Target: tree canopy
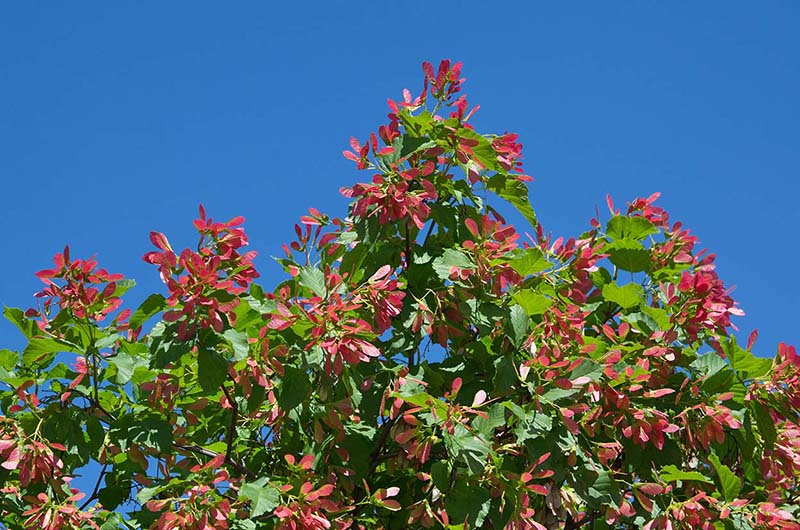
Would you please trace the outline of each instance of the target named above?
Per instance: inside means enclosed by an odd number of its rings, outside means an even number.
[[[143,259],[157,268],[167,292],[151,294],[136,310],[123,309],[123,295],[134,282],[100,268],[94,259],[75,259],[66,247],[38,277],[44,282],[35,308],[3,311],[27,339],[22,351],[0,350],[0,513],[7,529],[383,529],[677,529],[730,530],[799,528],[800,426],[800,358],[793,347],[781,344],[773,359],[753,355],[756,332],[741,346],[732,333],[731,317],[743,314],[714,269],[714,255],[696,249],[697,238],[656,203],[657,193],[596,214],[577,237],[553,237],[536,218],[522,167],[522,146],[514,133],[484,134],[473,129],[459,64],[445,60],[437,67],[423,62],[423,90],[389,102],[388,122],[343,153],[370,177],[340,192],[351,201],[347,217],[335,219],[311,207],[279,261],[287,277],[271,291],[261,286],[241,217],[220,223],[199,210],[197,246],[178,250],[163,233],[151,232],[152,249]],[[79,492],[72,478],[92,470],[93,488]],[[503,215],[512,208],[527,225],[519,232]]]

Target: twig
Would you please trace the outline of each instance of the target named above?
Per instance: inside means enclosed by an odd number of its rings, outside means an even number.
[[[105,409],[99,402],[90,396],[84,393],[77,389],[73,389],[72,392],[76,393],[88,401],[91,407],[95,408],[104,414],[112,422],[116,422],[116,417]]]
[[[389,434],[389,432],[394,423],[396,418],[393,418],[386,421],[382,426],[382,430],[376,445],[370,455],[370,470],[368,476],[371,476],[377,466],[378,460],[382,451]]]
[[[79,508],[80,511],[83,511],[91,502],[97,498],[97,494],[99,490],[100,485],[107,470],[108,464],[104,464],[99,474],[97,481],[91,494],[83,504]]]
[[[592,522],[600,516],[600,511],[595,511],[590,513],[585,514],[579,521],[575,521],[571,515],[568,515],[565,523],[564,530],[576,530],[587,524]]]
[[[221,387],[232,409],[232,413],[226,442],[227,444],[225,456],[226,461],[231,459],[232,450],[232,446],[235,439],[235,430],[238,413],[238,406],[235,400],[231,396],[224,384]]]
[[[366,484],[372,476],[380,460],[381,454],[389,434],[389,432],[394,423],[396,418],[385,420],[385,422],[381,425],[381,432],[373,450],[370,454],[369,471],[365,481],[363,482]],[[356,499],[362,497],[367,493],[362,490],[364,489],[361,485],[357,485],[353,492],[353,498]],[[356,515],[361,506],[361,501],[358,501],[352,516]]]

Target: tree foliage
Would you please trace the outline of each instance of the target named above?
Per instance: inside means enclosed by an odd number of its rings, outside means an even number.
[[[314,209],[301,219],[280,263],[288,275],[272,292],[261,287],[241,218],[218,223],[203,211],[195,222],[199,245],[178,251],[163,233],[150,233],[154,249],[143,257],[157,268],[167,293],[150,295],[136,311],[120,310],[123,295],[133,282],[99,268],[96,262],[58,253],[53,268],[36,273],[44,283],[35,310],[4,309],[28,341],[21,351],[0,350],[0,511],[8,529],[138,528],[177,529],[541,529],[614,528],[732,530],[798,528],[800,357],[783,343],[773,360],[753,355],[754,333],[744,348],[730,333],[732,316],[742,314],[714,270],[714,255],[696,251],[696,237],[655,204],[657,194],[597,216],[578,237],[553,239],[536,219],[521,166],[521,146],[515,134],[481,134],[472,127],[459,64],[443,61],[437,69],[425,62],[422,94],[390,102],[389,122],[343,154],[372,178],[340,191],[352,201],[346,219],[332,218]],[[86,470],[96,470],[96,486],[81,493],[69,481]],[[521,234],[499,213],[511,207],[529,224]]]

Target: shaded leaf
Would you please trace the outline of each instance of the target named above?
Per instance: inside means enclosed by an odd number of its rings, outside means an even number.
[[[251,501],[250,510],[251,517],[258,517],[275,509],[280,504],[280,495],[276,488],[268,484],[269,477],[262,477],[254,481],[246,483],[240,488],[239,497]]]
[[[622,239],[614,242],[602,249],[609,254],[609,260],[616,266],[623,270],[631,272],[640,272],[648,270],[651,262],[649,251],[644,248],[638,241]]]
[[[110,364],[116,367],[116,380],[117,384],[124,385],[130,381],[137,367],[148,367],[148,360],[138,356],[132,355],[124,351],[120,351],[118,354],[107,359]]]
[[[283,410],[290,411],[302,403],[306,398],[310,389],[307,372],[292,366],[285,366],[285,374],[282,380],[277,396],[278,403]]]
[[[447,512],[451,522],[458,524],[467,523],[468,528],[481,528],[485,519],[489,512],[491,496],[488,488],[483,487],[479,485],[471,485],[464,481],[459,479],[447,495],[446,504]]]
[[[716,455],[712,454],[708,458],[716,472],[719,483],[720,491],[723,495],[724,500],[729,502],[735,500],[738,496],[742,485],[740,479],[724,464],[720,460]]]
[[[233,350],[234,355],[233,357],[234,361],[239,361],[247,358],[249,351],[249,346],[247,334],[233,329],[227,329],[223,334],[224,337]]]
[[[750,403],[750,410],[755,418],[758,431],[762,438],[766,449],[773,449],[777,440],[777,429],[768,409],[760,402],[753,399]]]
[[[204,391],[211,392],[218,390],[227,377],[228,362],[219,352],[206,348],[202,348],[198,354],[198,380]]]
[[[489,444],[477,433],[472,432],[459,423],[454,430],[454,434],[452,435],[445,432],[445,443],[448,449],[448,452],[467,466],[471,473],[476,475],[482,473],[490,450]]]

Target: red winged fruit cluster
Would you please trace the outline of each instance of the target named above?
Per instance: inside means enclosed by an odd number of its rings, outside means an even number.
[[[34,309],[4,311],[26,338],[22,351],[0,350],[0,516],[7,530],[109,529],[208,530],[574,529],[713,530],[797,529],[800,515],[800,358],[793,347],[781,345],[774,359],[754,355],[755,333],[741,346],[731,333],[731,317],[742,314],[715,271],[714,256],[697,249],[697,238],[656,204],[657,194],[597,216],[577,238],[553,238],[537,220],[531,207],[516,134],[479,134],[469,122],[474,112],[462,92],[461,64],[444,61],[437,68],[425,62],[422,92],[389,102],[388,122],[343,154],[369,177],[340,191],[352,201],[346,219],[333,218],[314,209],[301,218],[280,262],[287,276],[272,292],[261,288],[241,218],[219,223],[200,210],[198,246],[177,251],[163,233],[151,233],[154,248],[143,259],[157,267],[167,293],[150,295],[137,310],[120,310],[122,295],[133,283],[65,252],[37,276],[45,283]],[[527,226],[518,232],[501,211]]]

